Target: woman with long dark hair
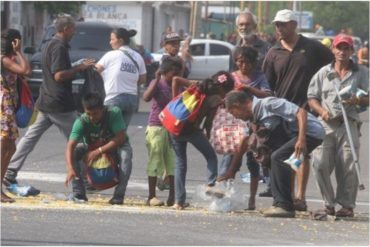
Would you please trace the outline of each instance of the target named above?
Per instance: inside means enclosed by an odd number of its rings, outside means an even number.
[[[1,182],[2,182],[11,158],[16,149],[15,141],[19,134],[15,118],[15,113],[17,98],[17,79],[18,75],[27,75],[31,73],[31,68],[25,57],[21,52],[21,36],[19,31],[14,29],[8,29],[1,32],[1,72],[0,95],[0,115],[1,119],[0,124],[1,152]],[[1,202],[14,202],[14,200],[6,195],[1,186]]]

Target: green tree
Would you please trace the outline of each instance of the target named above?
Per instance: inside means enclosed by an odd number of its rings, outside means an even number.
[[[363,39],[369,39],[369,1],[357,1],[315,2],[308,2],[302,2],[302,10],[311,11],[313,12],[313,17],[314,23],[318,23],[326,29],[332,29],[338,33],[342,29],[346,29],[353,32],[350,34],[361,37]]]
[[[64,2],[60,1],[59,3],[58,1],[52,2],[48,2],[38,1],[40,2],[35,2],[34,5],[37,10],[47,10],[48,14],[52,17],[54,17],[59,13],[65,13],[69,14],[73,16],[78,14],[80,12],[80,8],[83,3],[86,3],[81,1],[80,2],[76,1],[72,1]]]
[[[347,29],[352,32],[352,35],[361,37],[364,41],[369,39],[369,1],[297,1],[298,8],[303,11],[311,11],[313,14],[313,20],[314,24],[318,23],[326,29],[333,29],[337,34],[342,29]],[[274,32],[274,27],[271,23],[277,11],[283,9],[293,9],[293,1],[267,1],[262,3],[264,9],[268,7],[268,12],[264,18],[266,23],[264,27],[264,31],[270,33]],[[256,3],[251,10],[252,12],[257,13]],[[306,30],[310,32],[315,30]]]

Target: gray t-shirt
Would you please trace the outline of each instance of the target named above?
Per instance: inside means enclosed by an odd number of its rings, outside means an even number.
[[[282,120],[286,123],[285,127],[288,134],[292,137],[298,133],[298,123],[296,115],[299,109],[297,105],[286,100],[287,99],[272,97],[268,97],[260,99],[254,96],[253,101],[253,107],[254,121],[262,125],[267,128],[272,130],[280,124]],[[318,139],[323,139],[325,135],[325,132],[323,127],[316,117],[309,113],[307,113],[307,118],[306,135]]]
[[[68,80],[61,82],[54,81],[54,76],[57,72],[71,69],[71,63],[68,50],[70,45],[55,35],[44,48],[42,52],[41,64],[43,72],[43,82],[40,88],[40,95],[36,102],[36,106],[40,111],[50,113],[70,112],[75,110],[75,106],[72,93],[72,80]]]
[[[351,63],[351,69],[347,75],[341,80],[338,76],[333,66],[333,64],[329,64],[320,69],[313,77],[310,82],[307,94],[308,99],[313,98],[317,99],[321,103],[322,107],[329,111],[331,118],[334,119],[342,116],[342,112],[338,97],[335,90],[334,83],[336,83],[339,90],[349,86],[351,87],[351,93],[356,94],[357,89],[361,89],[368,93],[369,87],[369,71],[366,67]],[[344,104],[346,111],[348,117],[359,122],[361,122],[360,118],[355,106],[348,105]]]

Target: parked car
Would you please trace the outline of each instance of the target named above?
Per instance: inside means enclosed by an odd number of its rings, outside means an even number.
[[[192,55],[193,59],[191,71],[188,77],[190,79],[204,79],[212,75],[221,70],[229,71],[232,66],[232,54],[235,48],[235,46],[227,42],[217,40],[207,39],[192,39],[190,46],[190,51]],[[164,52],[163,48],[155,53],[151,53],[155,61],[160,61],[161,58]]]
[[[109,43],[110,33],[116,26],[101,22],[76,22],[76,31],[70,43],[70,57],[72,63],[84,58],[92,58],[98,61],[106,52],[111,50],[111,47]],[[32,68],[32,74],[28,81],[34,98],[38,98],[40,86],[43,80],[41,65],[41,51],[45,45],[54,35],[56,33],[54,25],[50,25],[45,30],[41,43],[35,53],[32,47],[25,48],[25,53],[33,53],[30,61]],[[80,90],[84,82],[84,78],[79,73],[72,83],[72,90],[74,97],[74,99],[79,111],[82,111],[81,103]]]

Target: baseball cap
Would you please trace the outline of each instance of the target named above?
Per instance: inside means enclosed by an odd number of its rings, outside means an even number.
[[[292,10],[286,9],[282,10],[280,10],[277,12],[275,17],[273,21],[272,21],[273,23],[278,22],[286,22],[293,21],[297,22],[297,17]]]
[[[166,34],[164,39],[164,43],[166,43],[174,41],[180,41],[184,40],[179,36],[179,34],[175,32],[170,33]]]
[[[340,44],[343,43],[347,44],[352,47],[353,47],[353,41],[351,37],[347,35],[343,34],[340,34],[338,35],[334,38],[333,45],[335,47]]]

